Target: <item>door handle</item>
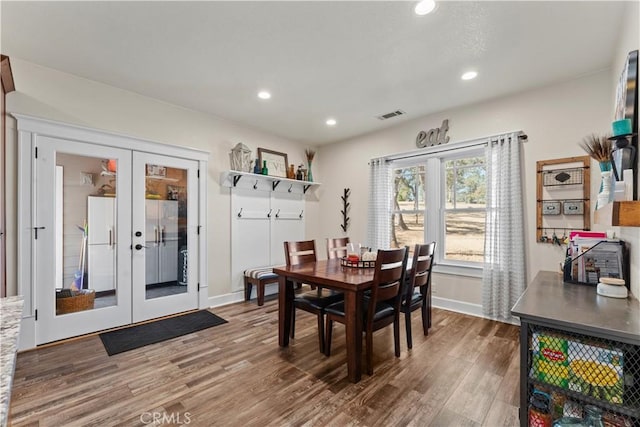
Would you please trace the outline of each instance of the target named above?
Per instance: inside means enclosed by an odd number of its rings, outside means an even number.
[[[144,248],[148,248],[148,247],[141,244],[137,244],[134,246],[136,250],[140,250]]]
[[[112,235],[112,231],[110,227],[109,232],[109,237],[108,242],[109,240],[109,246],[112,246],[113,244]]]
[[[160,239],[161,243],[165,244],[165,228],[163,225],[160,229]]]
[[[154,243],[157,244],[159,243],[159,235],[158,228],[156,227],[154,227]]]

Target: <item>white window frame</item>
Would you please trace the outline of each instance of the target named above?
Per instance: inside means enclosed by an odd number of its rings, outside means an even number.
[[[476,262],[445,259],[445,203],[446,193],[444,189],[446,181],[446,169],[444,165],[445,161],[463,158],[485,156],[485,146],[474,146],[445,151],[399,160],[392,160],[392,169],[415,167],[419,165],[425,165],[425,217],[424,242],[436,241],[438,244],[436,248],[434,272],[438,273],[474,277],[482,277],[483,262]],[[439,203],[429,202],[436,199]]]

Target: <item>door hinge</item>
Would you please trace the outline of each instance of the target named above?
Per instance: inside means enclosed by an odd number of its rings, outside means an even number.
[[[199,284],[198,282],[197,287],[198,293],[200,290],[200,282]]]
[[[197,173],[197,177],[200,178],[200,171],[198,168]]]
[[[38,311],[36,308],[35,313],[35,321],[39,320],[38,319]]]
[[[38,147],[35,147],[35,157],[37,160],[38,156]]]
[[[197,235],[200,235],[200,231],[201,227],[199,224],[197,227]]]

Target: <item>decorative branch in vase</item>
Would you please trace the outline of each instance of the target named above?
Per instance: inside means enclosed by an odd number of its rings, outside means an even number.
[[[316,153],[314,150],[310,149],[306,149],[305,151],[308,167],[307,177],[307,181],[312,182],[313,182],[312,169],[311,171],[312,162],[314,158]]]
[[[613,192],[612,187],[613,183],[612,176],[612,160],[611,155],[612,147],[612,143],[607,136],[600,136],[595,134],[591,134],[583,139],[580,145],[594,160],[598,161],[601,173],[601,184],[599,193],[597,198],[596,209],[601,208],[613,200]]]

